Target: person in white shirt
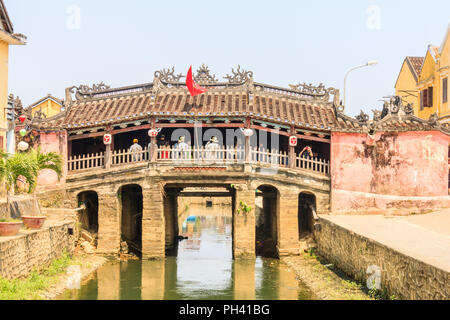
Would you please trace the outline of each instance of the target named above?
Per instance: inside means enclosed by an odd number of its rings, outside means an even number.
[[[142,148],[138,143],[138,139],[134,139],[133,141],[133,145],[130,147],[129,151],[132,155],[132,162],[141,161],[142,157]]]
[[[189,149],[189,147],[187,143],[185,141],[185,137],[183,136],[181,136],[178,141],[179,142],[175,145],[175,149],[179,151],[178,152],[179,158],[183,159],[187,159],[187,153]]]

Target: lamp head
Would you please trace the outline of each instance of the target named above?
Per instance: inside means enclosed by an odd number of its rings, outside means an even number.
[[[374,60],[369,61],[367,62],[367,66],[371,66],[379,64],[378,63],[378,61]]]

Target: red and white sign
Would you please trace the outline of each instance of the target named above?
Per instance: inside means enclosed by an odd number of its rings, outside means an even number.
[[[103,141],[105,145],[111,145],[112,141],[112,135],[110,134],[105,134],[103,137]]]
[[[159,129],[153,129],[149,130],[148,135],[151,137],[157,137],[161,130],[161,128],[157,128]]]
[[[296,147],[298,143],[298,138],[295,136],[291,136],[289,139],[290,146],[292,147]]]

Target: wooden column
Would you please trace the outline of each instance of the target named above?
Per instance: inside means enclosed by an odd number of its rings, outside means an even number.
[[[111,145],[106,145],[105,158],[105,169],[110,169],[111,165],[111,157],[112,153],[111,150]]]
[[[289,146],[289,168],[295,168],[296,160],[295,147],[291,146]],[[291,131],[290,129],[291,136],[296,134],[294,126],[291,126]]]
[[[153,163],[157,161],[157,142],[156,137],[151,137],[150,152],[150,161]]]
[[[250,148],[251,137],[250,136],[246,136],[245,139],[245,161],[246,163],[250,163],[251,159],[251,155]],[[250,118],[246,118],[245,127],[245,129],[250,129],[251,127],[251,120]]]
[[[151,137],[150,148],[149,153],[150,151],[150,162],[154,163],[155,162],[157,161],[157,138],[155,137]],[[151,129],[155,129],[156,127],[156,121],[154,117],[153,116],[150,120],[151,125]]]

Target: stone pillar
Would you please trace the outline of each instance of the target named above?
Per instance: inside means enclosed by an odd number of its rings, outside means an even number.
[[[143,188],[143,206],[142,229],[142,258],[144,259],[165,258],[165,230],[164,211],[163,196],[159,186],[159,183],[154,181],[150,181],[149,185]]]
[[[178,228],[179,224],[178,219],[178,212],[177,195],[167,195],[163,198],[164,202],[164,210],[165,232],[165,245],[166,249],[172,249],[176,244],[176,237],[178,236],[179,232]]]
[[[255,258],[255,191],[250,185],[235,185],[236,192],[234,208],[233,225],[233,254],[234,258]],[[241,206],[241,200],[246,206],[251,207],[251,211],[247,213],[243,212],[243,208]]]
[[[280,189],[279,209],[278,240],[278,250],[279,256],[299,255],[299,242],[298,219],[298,194],[295,190],[289,189]]]
[[[233,282],[234,300],[256,300],[255,289],[255,259],[247,259],[245,260],[235,260],[233,267]]]
[[[120,251],[121,229],[120,219],[119,200],[116,192],[106,191],[102,190],[98,192],[99,203],[98,214],[99,231],[98,229],[98,246],[97,250],[99,253],[114,254],[118,253]]]

